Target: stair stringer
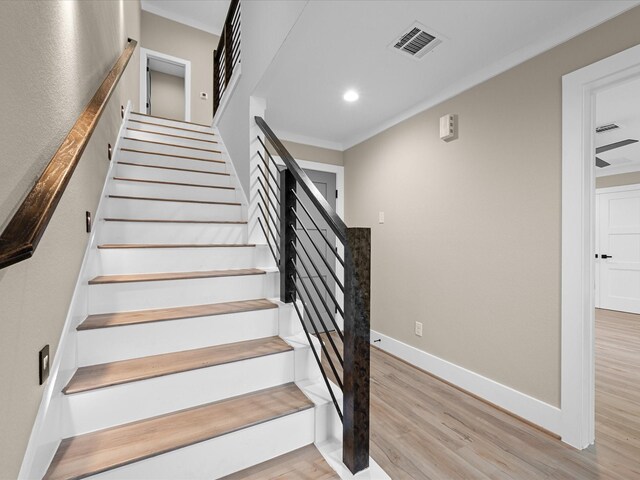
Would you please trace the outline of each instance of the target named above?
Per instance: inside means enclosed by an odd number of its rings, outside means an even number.
[[[77,338],[76,326],[87,316],[88,282],[94,269],[93,262],[97,245],[98,222],[94,222],[85,251],[79,273],[61,335],[51,367],[49,376],[32,429],[19,474],[19,479],[30,479],[43,477],[55,453],[64,432],[63,423],[66,416],[65,408],[66,404],[62,390],[77,368]],[[126,131],[126,125],[131,113],[132,103],[128,101],[113,150],[112,160],[109,165],[94,218],[98,219],[102,218],[106,203],[105,199],[109,190],[115,169],[118,152]]]

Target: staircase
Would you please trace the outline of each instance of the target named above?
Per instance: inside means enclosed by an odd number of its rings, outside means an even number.
[[[219,135],[210,127],[132,113],[127,115],[97,218],[95,236],[86,261],[86,316],[79,321],[66,347],[75,349],[75,367],[58,392],[63,407],[60,423],[62,438],[43,478],[49,479],[96,478],[133,479],[219,478],[235,473],[234,478],[242,478],[242,470],[304,447],[329,441],[341,428],[309,346],[292,306],[278,301],[279,273],[266,245],[248,243],[247,206]],[[325,478],[338,478],[317,454]]]

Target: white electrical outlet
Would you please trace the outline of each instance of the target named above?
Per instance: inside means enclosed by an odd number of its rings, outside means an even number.
[[[415,335],[416,335],[421,337],[423,333],[423,324],[420,322],[415,322]]]
[[[379,223],[382,224],[385,222],[385,216],[383,211],[379,212]]]

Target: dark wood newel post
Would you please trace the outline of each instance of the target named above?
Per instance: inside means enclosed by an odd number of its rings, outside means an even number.
[[[232,16],[233,15],[229,14],[222,35],[224,36],[225,50],[224,48],[225,60],[225,87],[229,85],[233,71],[232,59],[233,57],[233,35]]]
[[[369,467],[369,412],[370,378],[370,271],[371,236],[370,228],[347,228],[346,234],[347,240],[345,247],[344,352],[343,447],[343,461],[353,474]]]
[[[214,70],[213,71],[213,113],[214,117],[218,107],[220,98],[219,71],[219,61],[218,50],[214,50],[213,57]]]
[[[285,303],[290,303],[296,301],[295,284],[295,270],[294,266],[295,258],[295,237],[296,219],[293,210],[295,207],[296,198],[294,193],[296,189],[296,185],[295,180],[292,174],[288,169],[280,171],[280,267],[280,293],[281,301]]]

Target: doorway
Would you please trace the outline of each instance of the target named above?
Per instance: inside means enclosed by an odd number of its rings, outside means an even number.
[[[140,78],[140,111],[149,115],[178,120],[191,121],[191,116],[190,92],[191,88],[191,61],[142,48],[141,53]]]
[[[595,367],[596,313],[595,307],[596,263],[595,253],[610,253],[596,251],[595,229],[596,215],[596,168],[597,157],[611,164],[599,154],[605,151],[599,149],[596,128],[600,126],[597,121],[596,103],[597,95],[640,78],[640,46],[636,46],[564,76],[562,80],[562,202],[561,359],[561,440],[579,449],[585,448],[595,442],[595,423],[596,371]]]

